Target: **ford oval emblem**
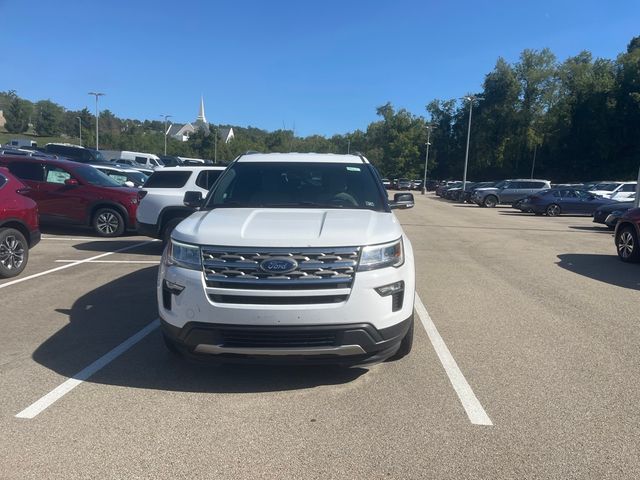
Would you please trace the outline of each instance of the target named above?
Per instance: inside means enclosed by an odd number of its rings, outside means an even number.
[[[272,259],[263,260],[260,264],[260,269],[265,272],[269,273],[278,274],[284,274],[292,272],[298,268],[298,264],[295,260],[288,258],[270,258]]]

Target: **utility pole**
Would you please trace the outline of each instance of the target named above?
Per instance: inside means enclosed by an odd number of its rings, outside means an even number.
[[[214,130],[214,163],[217,164],[217,147],[218,133],[218,129],[217,126]]]
[[[533,179],[536,159],[537,148],[537,144],[535,144],[534,147],[533,160],[532,165],[531,174],[530,178]]]
[[[164,154],[166,157],[167,153],[167,137],[168,133],[167,124],[167,119],[173,116],[171,115],[166,114],[162,114],[159,116],[164,117]]]
[[[465,159],[463,177],[462,192],[464,192],[466,187],[466,183],[468,164],[469,149],[470,137],[471,126],[473,103],[477,100],[484,100],[484,98],[471,95],[462,98],[469,101],[470,106],[468,124]]]
[[[426,192],[426,186],[427,174],[428,162],[430,142],[430,134],[432,129],[435,128],[433,125],[428,125],[426,126],[427,130],[427,138],[425,158],[425,163],[423,181],[421,193],[424,195]]]
[[[106,94],[99,92],[90,92],[87,94],[95,96],[96,108],[95,106],[96,116],[96,150],[99,150],[99,117],[98,100],[100,96],[104,96]]]
[[[76,118],[78,119],[79,123],[79,141],[81,147],[82,145],[82,122],[81,117],[77,116]]]

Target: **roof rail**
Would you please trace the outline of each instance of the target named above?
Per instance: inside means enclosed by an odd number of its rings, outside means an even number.
[[[361,153],[361,152],[357,151],[352,154],[354,155],[359,156],[361,159],[363,163],[369,163],[365,156]]]

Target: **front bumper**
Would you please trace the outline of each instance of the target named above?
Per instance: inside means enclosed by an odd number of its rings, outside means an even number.
[[[189,322],[181,328],[176,327],[161,319],[162,331],[166,338],[186,356],[195,360],[212,359],[224,363],[318,364],[329,364],[347,366],[364,365],[383,361],[395,354],[413,322],[413,315],[396,325],[383,329],[377,329],[369,323],[358,323],[334,325],[278,326],[236,325]]]
[[[414,258],[410,242],[405,238],[405,261],[403,265],[356,273],[349,292],[324,303],[319,301],[334,290],[311,291],[301,290],[235,290],[219,296],[221,288],[207,286],[202,271],[187,269],[161,262],[158,276],[157,293],[159,315],[163,322],[165,333],[187,354],[209,354],[235,359],[243,356],[278,361],[305,358],[306,363],[318,360],[322,363],[360,364],[380,361],[395,353],[413,315],[415,288]],[[327,329],[332,332],[334,343],[320,345],[325,351],[312,350],[286,351],[261,351],[259,343],[234,346],[235,351],[224,350],[225,342],[220,343],[220,329],[247,330],[255,340],[255,333],[264,330],[269,338],[276,332],[290,332],[297,337],[297,331],[308,329],[312,331]],[[404,290],[398,294],[382,296],[376,288],[404,281]],[[201,348],[191,339],[195,327],[208,339]],[[313,292],[324,295],[316,302],[310,299]],[[266,299],[262,302],[256,301],[256,297]],[[246,301],[239,300],[246,295]]]

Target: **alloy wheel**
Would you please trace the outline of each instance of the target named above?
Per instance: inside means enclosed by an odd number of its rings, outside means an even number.
[[[109,212],[102,212],[99,216],[96,222],[96,227],[100,232],[104,234],[109,235],[113,234],[118,229],[119,225],[119,220],[113,213]]]
[[[550,216],[558,216],[560,213],[560,208],[558,205],[552,204],[554,205],[550,205],[547,209],[547,215]]]
[[[21,241],[12,235],[8,235],[0,245],[0,263],[8,270],[16,270],[20,268],[24,262],[25,250],[24,246]]]
[[[632,234],[628,231],[624,231],[619,235],[618,248],[619,253],[622,258],[626,259],[630,258],[634,251],[635,245],[634,239]]]

